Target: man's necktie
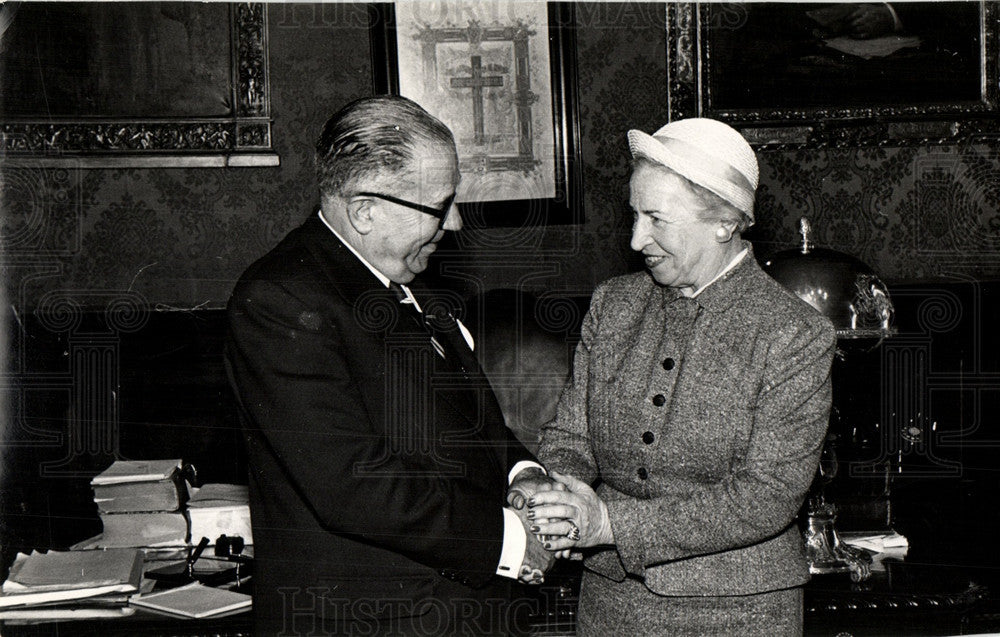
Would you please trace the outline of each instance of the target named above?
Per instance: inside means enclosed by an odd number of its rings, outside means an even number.
[[[401,305],[405,306],[407,311],[413,314],[420,325],[429,332],[431,343],[438,355],[447,360],[447,356],[445,350],[441,343],[437,338],[433,329],[426,318],[414,305],[413,301],[403,288],[398,283],[390,282],[389,287]]]

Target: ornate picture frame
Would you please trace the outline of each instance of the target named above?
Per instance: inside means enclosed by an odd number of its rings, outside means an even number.
[[[549,3],[542,12],[547,18],[547,35],[505,10],[494,16],[481,5],[470,1],[464,22],[436,15],[429,21],[410,20],[403,26],[397,23],[397,5],[385,3],[370,5],[374,93],[411,96],[455,131],[463,177],[458,202],[464,219],[476,227],[512,227],[583,223],[579,162],[580,139],[576,89],[574,11],[571,3]],[[413,95],[413,86],[419,85],[426,73],[436,73],[439,66],[442,70],[438,80],[453,88],[466,90],[461,94],[469,103],[469,113],[450,114],[445,100]],[[494,153],[471,150],[499,126],[483,106],[485,96],[494,103],[507,97],[510,117],[508,125],[512,132],[492,147],[507,145],[506,151]],[[461,63],[461,72],[442,80],[448,55],[456,61],[455,47],[504,49],[512,63],[507,67],[490,62],[489,49]],[[538,77],[539,63],[526,36],[548,45],[540,59],[546,60],[548,79]],[[403,68],[409,71],[401,80],[400,49],[417,48],[406,53]],[[507,89],[504,97],[486,94],[492,87]],[[515,184],[507,189],[492,186],[504,181]],[[407,29],[407,41],[400,42],[402,28]],[[538,113],[546,113],[539,126]],[[477,185],[476,177],[487,178]]]
[[[81,105],[78,109],[65,103],[64,114],[37,108],[39,112],[25,112],[24,107],[9,116],[7,110],[0,111],[0,156],[5,164],[17,166],[22,159],[33,165],[71,165],[80,167],[223,167],[223,166],[274,166],[280,164],[272,146],[267,54],[267,8],[265,3],[228,3],[211,9],[217,12],[228,7],[228,21],[214,19],[218,16],[197,17],[200,6],[203,9],[209,5],[188,5],[182,17],[195,17],[199,34],[217,32],[223,43],[216,61],[186,60],[188,67],[203,70],[206,83],[214,81],[213,93],[221,96],[217,108],[203,110],[206,98],[191,101],[200,105],[180,112],[175,104],[162,105],[169,115],[161,116],[146,105],[139,116],[125,112],[120,117],[108,116],[93,106]],[[48,57],[51,67],[40,69],[53,77],[71,76],[79,86],[96,85],[107,78],[80,77],[79,69],[94,69],[95,60],[78,60],[65,52],[80,50],[58,44],[58,40],[48,34],[61,28],[74,28],[64,22],[37,26],[37,22],[24,20],[25,28],[44,28],[54,55]],[[161,47],[154,53],[164,57],[163,51],[172,45],[162,32],[143,43],[151,47]],[[100,19],[105,3],[82,4],[72,9]],[[17,25],[19,2],[0,8],[4,13],[2,23]],[[189,25],[192,28],[191,42],[203,41],[194,36],[194,25],[173,24],[173,28],[185,32]],[[138,44],[134,48],[136,55],[146,55],[144,62],[148,66],[154,54],[144,53]],[[132,11],[151,11],[157,3],[135,5]],[[87,92],[77,89],[77,99],[91,100]],[[111,60],[115,66],[132,64],[134,61]],[[32,42],[31,32],[21,41]],[[93,52],[74,53],[78,58]],[[106,46],[98,41],[90,46]]]
[[[666,11],[669,118],[710,117],[735,125],[757,148],[945,144],[1000,137],[999,117],[1000,5],[983,1],[957,3],[914,3],[901,5],[908,11],[946,8],[955,17],[964,17],[962,29],[951,28],[957,38],[968,42],[968,50],[959,51],[917,31],[908,31],[897,15],[896,31],[881,38],[840,36],[820,28],[815,3],[668,3]],[[784,29],[798,29],[794,36],[783,36]]]

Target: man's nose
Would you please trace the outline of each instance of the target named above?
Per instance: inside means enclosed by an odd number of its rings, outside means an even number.
[[[463,222],[457,204],[453,203],[445,217],[441,226],[443,230],[456,231],[462,230]]]

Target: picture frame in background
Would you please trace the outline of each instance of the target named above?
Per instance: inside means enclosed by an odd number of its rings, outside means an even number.
[[[666,16],[670,119],[699,116],[716,118],[736,126],[757,147],[815,147],[952,143],[1000,136],[998,114],[998,36],[1000,16],[996,2],[932,2],[859,4],[855,3],[668,3]],[[881,11],[867,32],[856,26],[854,11]]]
[[[579,182],[579,119],[577,110],[574,15],[571,3],[480,2],[460,0],[443,3],[402,2],[373,4],[371,16],[373,75],[375,93],[401,95],[415,100],[455,132],[462,176],[457,199],[464,219],[474,227],[512,227],[583,223],[582,194]]]
[[[267,9],[265,3],[123,3],[97,2],[93,3],[10,3],[0,7],[0,27],[3,31],[0,115],[0,151],[7,166],[26,158],[33,167],[41,164],[104,167],[274,166],[280,162],[272,147],[267,46]]]

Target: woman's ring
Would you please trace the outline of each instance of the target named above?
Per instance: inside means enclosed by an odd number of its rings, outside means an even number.
[[[580,528],[574,523],[570,520],[570,530],[565,537],[573,541],[578,541],[581,539]]]

